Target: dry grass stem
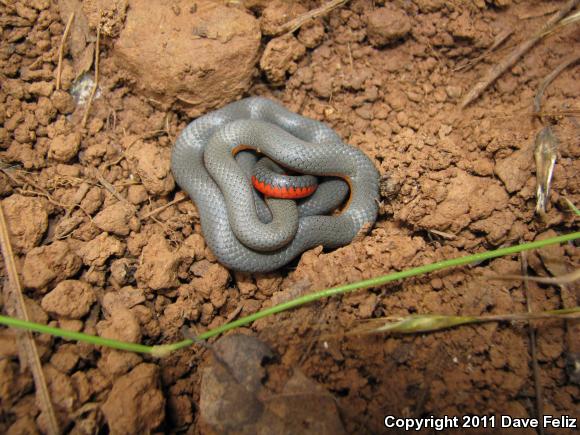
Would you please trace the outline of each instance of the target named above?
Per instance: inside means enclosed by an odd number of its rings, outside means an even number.
[[[541,101],[546,88],[564,69],[580,60],[580,53],[575,53],[567,58],[550,73],[544,79],[538,88],[538,90],[534,99],[534,111],[536,115],[541,117]]]
[[[39,407],[41,411],[45,415],[47,423],[47,430],[49,434],[55,435],[60,433],[58,422],[51,401],[37,348],[31,332],[25,331],[18,333],[19,341],[19,346],[21,350],[21,364],[27,364],[30,368],[35,384]],[[1,203],[0,206],[0,244],[4,261],[8,276],[8,293],[6,298],[14,308],[18,317],[29,322],[29,316],[26,307],[18,274],[14,260],[14,257],[5,218]]]
[[[466,95],[460,103],[460,109],[464,108],[473,101],[480,96],[483,91],[508,69],[512,66],[541,39],[543,34],[554,26],[570,12],[575,7],[579,4],[580,0],[569,0],[562,9],[555,14],[537,31],[528,39],[515,48],[510,54],[492,67],[490,69],[481,81],[478,82]]]
[[[326,14],[336,8],[341,6],[350,0],[332,0],[327,3],[323,5],[297,17],[289,21],[281,26],[274,36],[277,36],[285,34],[292,33],[300,28],[304,24],[310,20],[314,19],[318,17]]]
[[[524,275],[513,275],[491,276],[485,278],[493,280],[519,280],[530,281],[545,284],[551,284],[556,285],[569,284],[576,281],[580,279],[580,269],[579,269],[567,274],[555,277],[535,277]]]
[[[61,87],[62,63],[63,59],[66,42],[74,17],[74,12],[72,12],[66,24],[59,48],[58,57],[58,62],[56,80],[56,90],[59,90]]]
[[[530,348],[536,401],[536,406],[537,418],[541,421],[543,418],[543,393],[541,384],[541,380],[537,355],[537,349],[536,332],[533,324],[528,322]],[[520,255],[520,270],[524,279],[524,291],[526,303],[526,307],[528,315],[532,315],[531,298],[528,279],[526,280],[528,267],[527,253],[523,252]],[[543,435],[544,431],[543,428],[539,428],[538,434]]]

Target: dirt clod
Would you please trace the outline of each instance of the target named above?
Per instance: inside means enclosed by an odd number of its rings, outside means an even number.
[[[163,195],[169,193],[175,186],[174,180],[170,170],[170,149],[161,149],[150,143],[143,143],[139,141],[131,149],[127,151],[127,156],[132,166],[134,173],[139,176],[146,190],[153,195]]]
[[[260,67],[265,73],[268,78],[274,85],[278,85],[282,84],[288,74],[294,73],[297,68],[297,63],[305,53],[305,47],[292,35],[285,36],[273,39],[268,43],[260,60]]]
[[[82,259],[84,264],[86,265],[99,267],[104,265],[108,258],[113,255],[119,256],[122,255],[125,250],[124,244],[114,237],[110,236],[106,233],[102,233],[90,241],[83,244],[77,253]]]
[[[125,203],[121,202],[117,202],[104,209],[95,216],[93,223],[102,230],[120,236],[126,236],[130,233],[129,221],[134,215],[134,209]]]
[[[14,252],[24,254],[34,247],[38,245],[47,230],[48,224],[48,211],[46,202],[40,198],[26,197],[21,195],[15,194],[3,200],[2,205],[4,211],[11,240]]]
[[[369,13],[367,17],[367,32],[369,40],[373,46],[382,46],[393,42],[406,36],[411,31],[411,22],[405,11],[396,7],[389,3],[388,6],[378,8]]]
[[[143,249],[143,256],[144,260],[138,267],[135,276],[140,286],[144,288],[150,288],[154,290],[159,290],[171,288],[177,286],[177,272],[181,257],[178,253],[171,249],[169,244],[165,238],[159,235],[154,235]]]
[[[81,137],[80,133],[71,133],[66,135],[59,135],[51,140],[48,155],[52,159],[56,161],[65,163],[77,156],[80,146]]]
[[[140,364],[128,373],[116,380],[106,401],[101,407],[112,433],[124,434],[137,433],[147,433],[156,429],[163,421],[165,417],[165,400],[159,386],[159,368],[153,364]]]
[[[64,280],[57,285],[54,289],[43,297],[41,305],[44,310],[51,314],[72,319],[79,319],[85,316],[89,311],[93,303],[96,302],[96,295],[92,287],[88,284],[82,281],[72,280]]]
[[[114,46],[114,55],[117,65],[128,72],[134,77],[139,90],[154,99],[168,105],[177,104],[189,112],[190,116],[198,116],[213,108],[222,106],[233,100],[248,89],[260,43],[260,33],[257,21],[244,11],[207,0],[196,1],[196,9],[192,11],[190,2],[182,0],[175,3],[176,14],[161,1],[132,1],[127,13],[125,24]],[[152,32],[153,27],[158,31]]]
[[[23,267],[23,283],[25,287],[36,289],[42,289],[46,287],[50,284],[57,284],[61,281],[71,277],[79,271],[82,263],[79,257],[70,250],[68,243],[61,241],[56,241],[48,245],[31,249],[26,255]]]

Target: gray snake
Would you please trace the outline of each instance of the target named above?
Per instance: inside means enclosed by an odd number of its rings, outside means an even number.
[[[378,210],[378,173],[370,159],[361,151],[344,143],[335,132],[324,124],[289,111],[277,103],[261,97],[252,97],[235,102],[192,121],[179,135],[172,151],[171,168],[176,181],[190,196],[198,208],[203,234],[207,244],[219,261],[230,269],[248,272],[268,272],[282,267],[304,251],[319,245],[330,248],[346,245],[359,235],[365,234],[374,223]],[[342,198],[346,192],[344,181],[333,179],[323,181],[314,195],[304,200],[297,206],[295,201],[280,199],[266,199],[267,207],[252,188],[251,167],[256,161],[256,152],[267,156],[282,167],[301,173],[322,177],[339,177],[347,182],[350,189],[349,200],[339,215],[322,215],[337,205],[337,200],[329,197],[342,189]]]

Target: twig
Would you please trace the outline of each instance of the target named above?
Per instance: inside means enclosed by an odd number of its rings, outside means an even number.
[[[112,184],[108,182],[100,172],[96,168],[94,171],[95,178],[96,177],[101,185],[113,195],[116,199],[132,208],[133,210],[135,209],[134,205],[130,203],[127,199],[122,196]]]
[[[490,276],[485,276],[485,278],[492,280],[514,280],[512,279],[520,280],[536,282],[544,284],[554,284],[552,285],[568,284],[580,279],[580,268],[570,273],[563,275],[552,277],[534,277],[526,275],[512,275]]]
[[[81,125],[83,129],[86,125],[86,124],[92,103],[95,95],[98,88],[99,78],[99,61],[100,41],[101,27],[100,24],[97,28],[97,33],[95,53],[95,75],[93,87],[91,91],[84,115],[82,119]]]
[[[24,356],[21,355],[22,360],[28,364],[33,375],[40,409],[46,417],[47,421],[47,430],[49,434],[56,435],[60,433],[58,422],[50,398],[39,355],[31,332],[27,331],[20,336]],[[0,243],[3,257],[9,280],[10,297],[13,301],[17,316],[25,321],[29,321],[29,318],[24,299],[15,263],[11,243],[2,207],[0,204]]]
[[[537,31],[527,40],[522,43],[517,47],[505,58],[491,68],[483,79],[476,84],[466,95],[460,104],[460,109],[464,108],[473,101],[480,96],[483,91],[509,68],[515,64],[523,55],[541,39],[543,34],[569,13],[580,1],[580,0],[570,0],[559,12],[554,15]]]
[[[142,215],[141,219],[144,220],[155,215],[168,208],[186,199],[188,197],[183,196],[183,197],[175,199],[172,201],[147,213],[143,216]]]
[[[494,51],[507,39],[513,34],[513,29],[509,28],[500,32],[496,37],[492,46],[485,50],[481,55],[470,61],[460,66],[453,69],[454,71],[469,70],[492,53]]]
[[[543,396],[537,356],[536,333],[534,326],[530,321],[528,325],[529,330],[530,348],[532,363],[534,383],[535,391],[537,419],[539,420],[543,420]],[[528,280],[524,278],[524,286],[527,312],[529,316],[532,314],[530,293]],[[526,277],[528,266],[526,251],[520,254],[521,264],[520,262],[522,276]],[[539,435],[543,435],[544,431],[541,424],[538,430]]]
[[[534,111],[537,116],[541,118],[541,102],[544,92],[547,87],[564,69],[580,60],[580,53],[575,53],[566,59],[549,74],[546,76],[538,88],[538,90],[534,99]]]
[[[73,10],[70,16],[65,27],[61,42],[59,49],[58,59],[58,63],[56,81],[56,90],[60,90],[61,86],[62,62],[64,54],[64,50],[66,42],[75,14]]]
[[[305,23],[310,20],[325,14],[338,7],[348,2],[350,0],[332,0],[327,3],[295,18],[282,25],[276,32],[273,36],[277,36],[288,33],[292,33],[297,30]]]

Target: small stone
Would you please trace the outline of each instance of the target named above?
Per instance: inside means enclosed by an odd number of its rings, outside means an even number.
[[[314,48],[321,44],[324,38],[325,33],[325,29],[323,24],[320,19],[315,19],[317,20],[308,21],[301,27],[297,37],[298,41],[308,48]]]
[[[409,124],[409,120],[408,115],[404,112],[398,112],[396,118],[398,123],[401,127],[405,127]]]
[[[141,356],[135,353],[115,350],[113,349],[107,349],[102,352],[102,355],[98,362],[98,368],[104,373],[112,377],[117,377],[128,372],[138,364],[142,362]]]
[[[50,360],[51,364],[61,372],[64,373],[70,373],[74,369],[78,362],[80,358],[75,344],[62,344],[52,356]]]
[[[447,99],[447,94],[445,90],[446,89],[438,88],[434,91],[434,93],[433,94],[436,101],[440,103],[442,103],[446,101]]]
[[[460,86],[450,85],[445,88],[446,92],[449,97],[449,98],[456,99],[462,96],[462,89]]]
[[[136,267],[130,259],[126,258],[116,260],[112,261],[110,271],[111,269],[111,279],[114,280],[117,285],[122,286],[134,282],[134,275]]]
[[[132,170],[140,179],[147,191],[153,195],[166,195],[174,189],[175,183],[170,170],[170,157],[171,151],[154,145],[148,142],[137,142],[126,153],[129,162]]]
[[[404,109],[408,103],[408,99],[406,95],[401,91],[396,89],[388,93],[385,100],[389,105],[392,109],[398,112]]]

